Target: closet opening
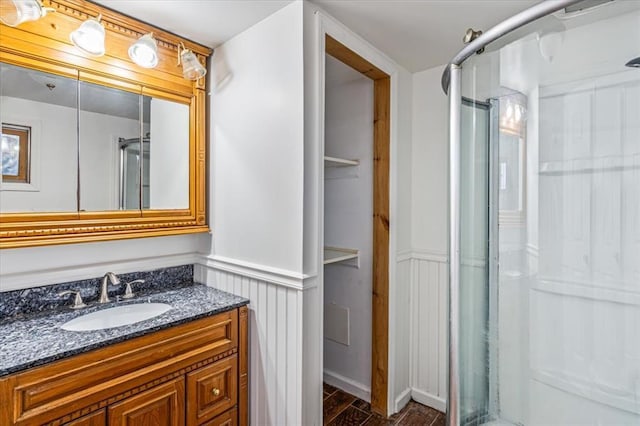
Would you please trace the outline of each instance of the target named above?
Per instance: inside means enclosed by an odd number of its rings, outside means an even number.
[[[391,76],[327,34],[325,40],[325,65],[324,212],[324,273],[323,298],[324,310],[323,369],[325,383],[369,402],[371,411],[382,416],[387,416],[388,382],[389,231],[390,106]]]

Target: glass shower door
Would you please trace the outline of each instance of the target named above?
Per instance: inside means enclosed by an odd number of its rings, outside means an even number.
[[[640,425],[640,70],[626,65],[640,54],[640,2],[613,1],[573,18],[553,14],[533,23],[463,62],[460,92],[471,99],[491,100],[489,108],[463,102],[460,112],[460,237],[458,365],[459,424],[478,424],[542,426],[569,425]]]

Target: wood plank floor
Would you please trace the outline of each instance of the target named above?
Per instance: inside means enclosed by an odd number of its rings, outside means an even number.
[[[412,401],[400,412],[386,419],[371,412],[369,403],[325,383],[323,387],[324,397],[323,409],[324,425],[338,426],[349,425],[357,426],[364,425],[370,426],[387,425],[426,426],[445,426],[445,414],[436,410]]]

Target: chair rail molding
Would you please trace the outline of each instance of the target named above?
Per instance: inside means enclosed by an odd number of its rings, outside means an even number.
[[[299,290],[304,290],[316,284],[314,280],[308,280],[313,276],[297,272],[227,257],[216,255],[205,255],[200,257],[200,262],[202,265],[215,270],[219,270],[281,286]]]

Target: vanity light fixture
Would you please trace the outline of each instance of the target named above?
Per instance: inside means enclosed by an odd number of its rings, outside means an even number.
[[[181,42],[178,48],[178,65],[182,65],[183,71],[183,77],[186,79],[195,81],[205,76],[207,72],[206,68],[199,62],[195,54],[190,50],[185,48]]]
[[[128,50],[128,54],[132,61],[143,68],[155,68],[158,63],[158,56],[157,43],[151,32],[139,38],[134,44],[132,44]]]
[[[25,22],[37,20],[45,16],[49,12],[55,12],[54,8],[43,7],[42,3],[38,0],[0,0],[0,22],[8,26],[15,27]]]
[[[70,39],[77,48],[90,55],[98,57],[104,55],[105,51],[105,30],[100,21],[102,16],[99,14],[97,18],[90,18],[83,22],[78,29],[77,29],[70,34]]]

